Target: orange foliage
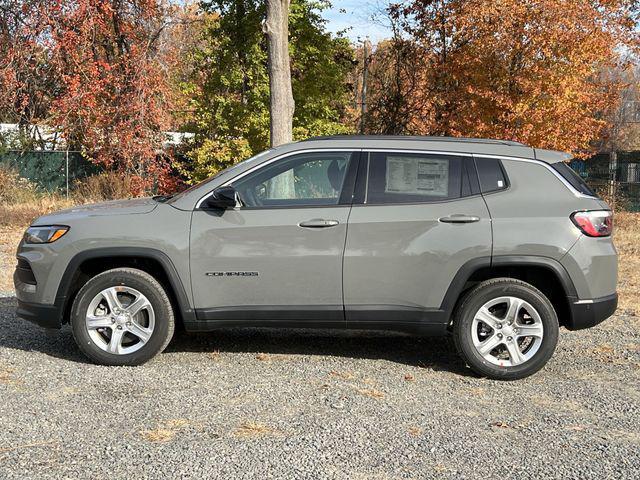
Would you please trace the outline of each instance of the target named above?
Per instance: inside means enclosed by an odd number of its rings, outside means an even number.
[[[414,133],[460,136],[494,137],[518,140],[537,147],[565,150],[580,155],[588,151],[593,142],[605,131],[607,114],[616,104],[622,84],[601,74],[619,62],[619,47],[637,48],[636,18],[624,0],[415,0],[408,5],[392,7],[391,13],[416,43],[418,53],[413,60],[420,76],[420,87],[410,96],[411,119],[406,129]]]

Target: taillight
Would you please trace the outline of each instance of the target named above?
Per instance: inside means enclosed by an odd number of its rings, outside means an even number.
[[[596,211],[584,211],[574,212],[570,217],[573,223],[586,235],[592,237],[605,237],[611,235],[613,227],[613,215],[611,211],[605,210],[598,210]]]

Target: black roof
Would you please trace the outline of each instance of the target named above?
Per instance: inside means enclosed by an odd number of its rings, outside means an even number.
[[[515,146],[526,146],[522,143],[508,140],[490,139],[462,137],[428,136],[389,135],[332,135],[330,136],[320,136],[308,138],[302,141],[335,140],[391,140],[414,141],[428,141],[441,142],[464,143],[493,144]]]

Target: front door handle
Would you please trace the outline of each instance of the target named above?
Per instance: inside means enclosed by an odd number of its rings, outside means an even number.
[[[304,228],[324,228],[336,226],[340,223],[336,220],[316,219],[312,219],[310,220],[301,222],[297,225]]]
[[[439,222],[450,223],[469,223],[478,222],[481,217],[462,214],[454,214],[444,217],[439,218]]]

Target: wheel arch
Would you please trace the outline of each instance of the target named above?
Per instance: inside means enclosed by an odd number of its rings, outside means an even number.
[[[508,256],[481,257],[465,263],[458,271],[446,293],[440,309],[446,312],[446,317],[451,321],[455,307],[464,294],[473,286],[485,280],[501,277],[514,278],[527,282],[540,290],[548,297],[555,309],[561,326],[571,323],[571,312],[570,305],[577,297],[576,289],[566,269],[556,260],[552,258],[539,256]]]
[[[63,323],[68,320],[71,307],[75,296],[90,277],[112,268],[127,267],[137,268],[150,274],[159,281],[166,290],[173,304],[177,320],[182,322],[192,320],[194,316],[194,312],[181,279],[171,259],[162,251],[146,247],[109,247],[82,251],[75,255],[68,264],[59,284],[56,296],[55,304],[59,306],[63,313]]]

